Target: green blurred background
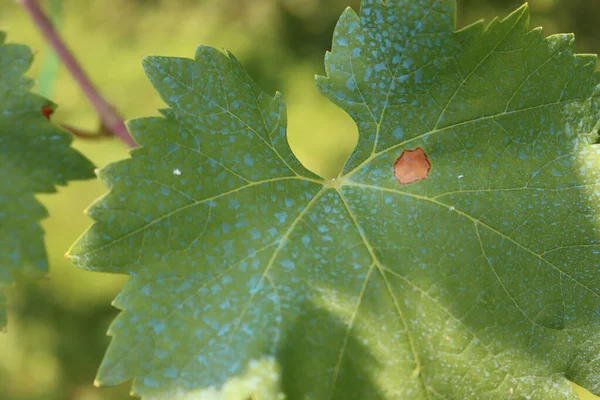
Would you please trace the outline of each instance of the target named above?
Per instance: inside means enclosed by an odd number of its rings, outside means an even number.
[[[306,166],[325,176],[334,176],[355,144],[357,131],[350,119],[320,96],[313,83],[315,73],[324,74],[323,55],[329,47],[336,20],[348,4],[358,10],[359,0],[47,0],[42,2],[56,20],[70,46],[101,91],[126,118],[151,115],[164,106],[144,76],[140,62],[144,55],[159,55],[192,57],[197,44],[225,47],[236,55],[265,90],[283,92],[289,103],[289,135],[292,149]],[[49,210],[50,217],[43,222],[51,269],[47,279],[9,290],[9,333],[0,334],[0,400],[77,400],[128,399],[129,383],[113,388],[94,388],[91,383],[109,340],[104,334],[117,312],[110,304],[124,282],[124,277],[85,272],[70,266],[63,256],[70,245],[91,223],[82,210],[106,191],[98,181],[71,184],[56,194],[39,196]],[[40,78],[37,90],[60,104],[54,120],[90,130],[98,129],[97,117],[68,75],[58,64],[31,22],[13,0],[0,0],[0,30],[7,32],[9,41],[28,44],[37,54],[30,76]],[[530,0],[533,26],[543,25],[546,33],[576,32],[578,52],[600,53],[600,0]],[[463,26],[482,17],[488,21],[495,15],[503,16],[523,3],[518,0],[459,0],[458,25]],[[127,149],[116,140],[88,141],[76,140],[74,145],[100,167],[128,156]],[[582,398],[594,399],[582,391]]]

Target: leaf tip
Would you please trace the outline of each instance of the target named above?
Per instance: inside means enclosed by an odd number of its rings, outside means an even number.
[[[325,87],[329,78],[326,76],[316,74],[315,77],[315,82],[317,86],[320,90],[324,90]]]
[[[87,216],[90,216],[92,207],[93,207],[93,204],[87,207],[83,210],[83,214]]]
[[[516,14],[517,18],[520,19],[524,17],[529,17],[529,4],[530,3],[526,2],[518,8],[512,13],[515,14]],[[511,15],[510,15],[505,19],[509,19]]]
[[[154,61],[155,57],[153,56],[143,56],[141,62],[143,68],[148,74],[148,71],[149,69],[154,67]]]
[[[356,14],[356,13],[352,7],[351,6],[347,6],[344,10],[342,14],[343,15],[347,13],[352,13]]]

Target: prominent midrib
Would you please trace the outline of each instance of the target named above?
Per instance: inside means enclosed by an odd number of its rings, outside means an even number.
[[[382,187],[356,183],[347,183],[344,185],[369,190],[375,190],[397,195],[407,196],[421,201],[425,201],[435,205],[449,210],[458,214],[477,225],[482,226],[502,239],[510,242],[519,248],[542,261],[556,271],[556,272],[565,276],[596,297],[600,297],[600,294],[596,292],[586,284],[548,260],[541,254],[536,252],[525,245],[507,235],[504,234],[497,229],[480,219],[474,217],[467,212],[456,207],[439,201],[434,198],[419,195],[412,193],[399,191]],[[528,319],[528,316],[524,314]]]
[[[379,157],[396,149],[404,147],[412,143],[426,138],[432,135],[439,134],[456,128],[489,120],[493,120],[498,117],[541,109],[554,106],[587,101],[597,98],[600,98],[600,93],[590,96],[576,99],[561,101],[539,105],[521,109],[513,110],[506,112],[502,112],[457,123],[440,128],[434,128],[418,135],[382,150],[374,153],[368,157],[356,167],[347,173],[339,177],[348,179],[368,166],[373,161]]]
[[[403,275],[390,269],[381,262],[375,253],[374,249],[351,206],[345,197],[342,191],[343,187],[354,187],[369,191],[373,189],[382,190],[386,189],[377,187],[346,182],[341,181],[336,185],[336,189],[347,211],[374,263],[367,274],[366,281],[370,278],[371,274],[373,268],[377,268],[395,305],[400,319],[405,328],[408,342],[412,352],[414,361],[416,365],[412,374],[407,379],[412,378],[416,373],[426,396],[429,397],[428,389],[434,389],[425,382],[422,372],[422,368],[423,364],[420,359],[418,350],[412,338],[411,331],[408,326],[399,303],[392,290],[388,280],[385,274],[388,273],[397,277],[419,291],[422,295],[430,300],[445,313],[463,327],[473,339],[477,339],[488,354],[498,361],[500,368],[505,374],[504,379],[510,379],[515,380],[513,373],[511,373],[504,363],[497,359],[496,355],[481,338],[458,317],[427,292]],[[420,196],[413,196],[409,193],[396,192],[389,190],[397,194],[406,195],[421,200],[431,201],[439,206],[450,207],[433,199]],[[345,351],[347,339],[342,345],[336,366],[335,373],[339,373],[339,365]],[[355,306],[357,311],[360,306],[364,293],[364,289],[369,282],[364,282],[361,292]],[[349,321],[347,329],[347,335],[349,335],[356,317],[354,314]],[[461,212],[459,213],[468,219],[475,220],[469,214]],[[489,226],[482,223],[483,226],[497,233],[497,231]],[[334,376],[333,385],[337,380],[337,376]]]
[[[314,179],[295,176],[297,177],[285,177],[268,179],[254,182],[211,197],[196,201],[183,206],[163,215],[140,227],[135,229],[120,237],[112,240],[108,243],[81,253],[71,254],[71,250],[68,251],[66,256],[73,259],[87,256],[111,247],[127,239],[174,215],[190,208],[223,198],[238,192],[254,187],[269,183],[285,181],[303,181],[321,185],[325,182]],[[79,241],[72,246],[76,247]],[[87,234],[87,231],[83,236],[84,238]]]
[[[407,341],[411,351],[420,383],[424,390],[424,393],[429,397],[427,390],[427,386],[421,371],[422,364],[407,322],[401,307],[384,273],[385,267],[381,262],[375,253],[374,249],[367,237],[366,233],[360,224],[358,219],[344,195],[342,189],[343,185],[339,185],[336,190],[351,220],[362,240],[372,260],[372,264],[371,269],[367,275],[366,280],[370,278],[372,269],[376,267],[384,283],[389,295],[393,302],[400,320],[406,332]],[[364,291],[361,291],[360,296],[357,300],[357,310],[360,305]],[[354,318],[349,321],[348,328],[348,332],[352,329]],[[344,346],[340,351],[340,358],[343,357],[343,352],[345,352]],[[336,383],[338,370],[336,367],[336,374],[334,377],[334,384]],[[369,283],[365,282],[363,288]]]

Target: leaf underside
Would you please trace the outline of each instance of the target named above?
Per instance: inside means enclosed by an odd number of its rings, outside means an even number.
[[[46,217],[46,210],[34,195],[38,193],[54,193],[56,185],[66,185],[68,181],[94,178],[93,165],[85,158],[70,147],[72,136],[50,123],[43,115],[42,107],[55,107],[51,102],[30,92],[33,82],[24,75],[32,63],[32,53],[26,46],[4,43],[4,34],[0,33],[0,287],[39,276],[46,272],[48,265],[42,230],[39,221]],[[0,328],[6,325],[4,302],[0,300]]]
[[[114,303],[122,312],[108,331],[114,337],[98,374],[99,384],[111,385],[134,378],[134,392],[147,399],[182,398],[188,391],[220,386],[231,377],[241,375],[253,361],[271,357],[281,366],[281,389],[288,399],[577,399],[567,379],[600,394],[599,338],[600,299],[598,231],[600,154],[596,142],[599,114],[595,55],[575,55],[573,35],[543,36],[541,29],[529,30],[526,6],[486,27],[481,22],[455,32],[455,6],[452,0],[363,0],[360,16],[349,8],[340,19],[326,63],[327,76],[317,78],[320,90],[355,119],[361,133],[357,147],[337,179],[324,182],[301,166],[287,146],[285,106],[281,96],[270,97],[257,88],[233,56],[200,46],[194,59],[151,57],[143,63],[149,78],[169,107],[162,118],[137,119],[128,126],[142,148],[134,150],[131,159],[107,166],[99,175],[111,191],[89,210],[96,222],[70,252],[74,264],[91,270],[127,273],[132,277]],[[402,186],[394,175],[394,165],[403,151],[421,148],[430,165],[427,178]]]

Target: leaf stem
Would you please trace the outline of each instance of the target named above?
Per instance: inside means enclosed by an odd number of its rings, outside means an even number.
[[[136,144],[126,127],[122,118],[116,111],[114,107],[105,100],[90,80],[78,62],[67,47],[50,20],[41,8],[36,0],[16,0],[29,14],[31,18],[42,34],[54,49],[61,60],[78,84],[98,114],[102,122],[106,129],[119,138],[130,147],[135,147]]]
[[[81,139],[90,140],[105,139],[114,135],[110,132],[102,126],[98,132],[90,132],[65,124],[60,124],[61,127],[72,134],[76,137]]]

